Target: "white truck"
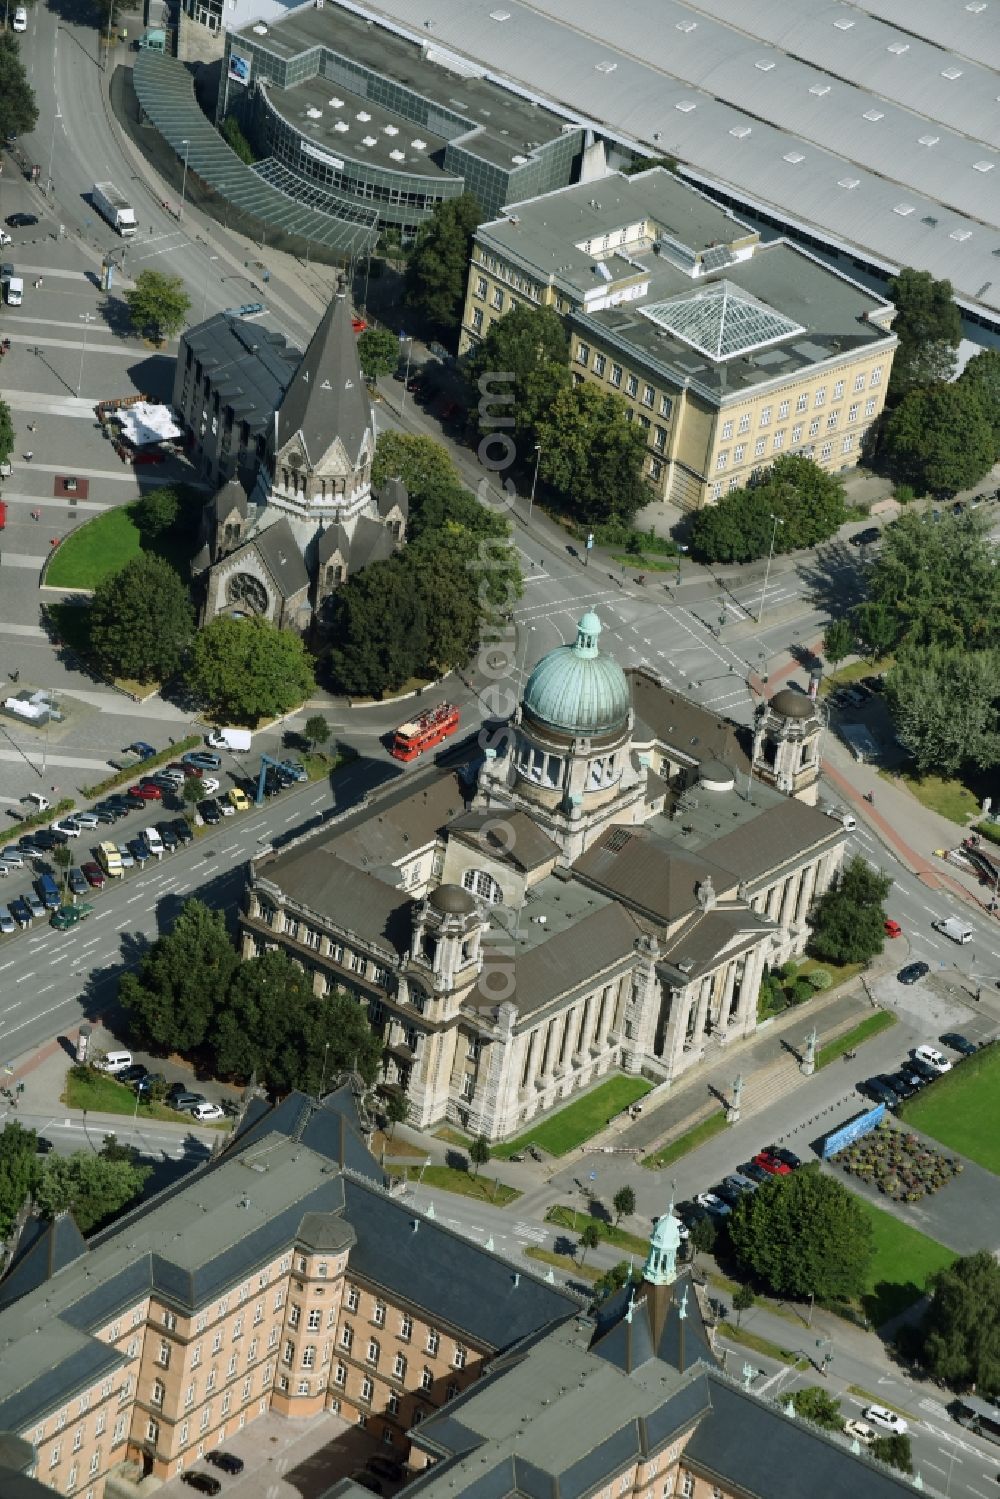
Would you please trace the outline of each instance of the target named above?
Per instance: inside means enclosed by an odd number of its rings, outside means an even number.
[[[947,917],[932,921],[932,928],[958,944],[966,944],[973,939],[973,929],[964,921],[959,918]]]
[[[106,221],[124,237],[130,237],[136,233],[138,227],[134,210],[125,197],[110,181],[94,183],[91,194],[93,205]]]
[[[235,727],[218,727],[208,737],[208,744],[214,749],[228,749],[232,751],[245,752],[250,751],[252,740],[252,735],[250,730]]]
[[[3,287],[6,302],[10,305],[15,306],[21,305],[23,300],[23,278],[12,273],[4,276]]]

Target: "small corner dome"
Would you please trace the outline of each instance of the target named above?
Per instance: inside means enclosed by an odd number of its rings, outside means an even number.
[[[428,903],[441,914],[450,915],[466,915],[476,910],[476,902],[471,893],[454,883],[447,883],[439,886],[428,896]]]
[[[523,705],[526,717],[543,727],[567,734],[592,737],[621,730],[628,722],[631,706],[629,687],[623,670],[612,657],[600,654],[597,644],[602,625],[595,613],[589,611],[579,620],[576,643],[551,650],[536,664],[525,687]]]
[[[734,789],[735,779],[732,769],[719,760],[715,759],[708,759],[699,766],[698,778],[699,784],[707,790],[726,791]]]
[[[802,692],[786,687],[775,694],[769,701],[769,708],[787,718],[804,719],[816,716],[816,706],[812,698]]]

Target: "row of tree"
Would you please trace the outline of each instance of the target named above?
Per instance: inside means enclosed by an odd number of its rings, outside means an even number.
[[[370,1029],[363,1009],[355,1000],[340,992],[317,998],[309,975],[278,949],[241,961],[227,932],[223,915],[194,899],[185,903],[171,931],[158,938],[142,959],[136,972],[122,976],[118,996],[136,1042],[158,1054],[199,1055],[217,1076],[246,1079],[253,1075],[279,1094],[298,1087],[315,1095],[338,1072],[355,1070],[370,1084],[378,1074],[383,1045]]]
[[[509,614],[524,588],[509,521],[480,502],[464,487],[445,447],[427,437],[387,432],[378,437],[372,480],[377,485],[394,476],[403,479],[409,494],[408,542],[404,550],[349,579],[331,600],[329,670],[334,690],[349,694],[377,694],[396,690],[414,676],[437,677],[468,662],[486,628],[496,627],[499,617]]]
[[[847,518],[842,481],[801,454],[781,455],[757,480],[724,496],[715,504],[700,509],[692,519],[689,538],[690,551],[696,560],[708,563],[747,563],[768,555],[772,546],[776,554],[816,545],[833,535]]]
[[[31,1200],[39,1214],[50,1218],[69,1210],[84,1235],[110,1219],[139,1195],[152,1169],[139,1163],[137,1150],[118,1144],[113,1134],[106,1137],[99,1153],[89,1149],[69,1155],[39,1156],[37,1134],[15,1121],[7,1124],[0,1135],[0,1238],[8,1238],[22,1208]]]

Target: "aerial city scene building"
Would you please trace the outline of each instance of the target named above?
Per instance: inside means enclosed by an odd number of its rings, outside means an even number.
[[[992,0],[633,0],[627,11],[581,0],[149,0],[141,10],[37,3],[4,11],[0,76],[0,1499],[895,1499],[984,1499],[1000,1485],[1000,566],[1000,42]]]

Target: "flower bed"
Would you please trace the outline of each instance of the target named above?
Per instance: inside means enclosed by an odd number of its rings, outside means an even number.
[[[897,1129],[884,1119],[880,1126],[834,1156],[832,1161],[861,1181],[876,1186],[881,1193],[899,1202],[913,1203],[937,1191],[963,1170],[963,1163],[955,1157],[945,1156],[921,1141],[917,1135]]]

